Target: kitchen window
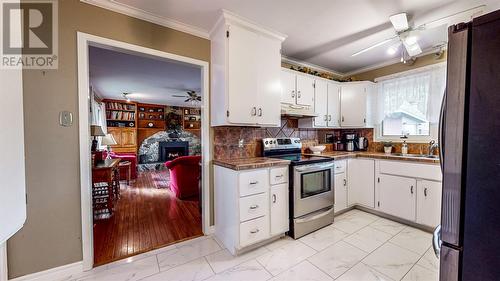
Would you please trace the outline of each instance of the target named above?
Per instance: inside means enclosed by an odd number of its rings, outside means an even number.
[[[446,64],[439,64],[410,71],[376,79],[378,87],[377,99],[376,134],[379,140],[398,140],[402,137],[412,140],[417,140],[426,141],[437,138],[437,130],[439,119],[439,114],[446,83]]]

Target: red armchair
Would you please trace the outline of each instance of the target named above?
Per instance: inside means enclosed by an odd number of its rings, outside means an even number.
[[[174,160],[166,162],[165,165],[170,171],[170,188],[175,194],[177,198],[184,199],[190,197],[199,197],[199,179],[201,175],[201,168],[200,166],[201,156],[183,156],[174,159]]]
[[[127,152],[115,152],[111,151],[110,153],[110,157],[114,159],[116,158],[120,158],[124,161],[130,161],[131,163],[131,179],[136,179],[137,177],[137,156],[135,153]],[[106,158],[107,156],[107,151],[103,151],[103,157]],[[124,175],[124,172],[120,171],[120,176]]]

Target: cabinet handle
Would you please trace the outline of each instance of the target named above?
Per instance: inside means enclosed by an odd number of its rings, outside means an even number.
[[[427,188],[424,188],[424,196],[427,197]]]
[[[255,229],[250,231],[251,234],[255,234],[259,232],[259,229]]]
[[[256,210],[255,209],[259,208],[259,205],[254,205],[250,206],[251,211],[252,210]]]
[[[252,110],[251,114],[252,116],[256,116],[256,107],[253,107]]]
[[[299,91],[301,90],[297,91],[298,95],[297,94],[298,98],[301,98],[301,91]]]
[[[282,178],[283,176],[283,174],[279,175],[274,176],[277,178]]]
[[[276,203],[277,199],[276,195],[274,193],[272,196],[273,199],[272,200],[273,203]]]
[[[328,120],[328,116],[326,114],[324,117],[324,121],[327,121]]]
[[[249,183],[250,185],[254,185],[258,184],[258,181],[254,181]]]
[[[345,179],[342,181],[344,182],[344,186],[348,185],[347,184],[347,180]]]
[[[328,121],[332,121],[332,119],[331,115],[328,115]]]
[[[295,90],[292,90],[291,93],[291,97],[294,98],[295,98]]]
[[[262,108],[259,108],[258,111],[259,112],[258,116],[262,116]]]
[[[344,120],[344,116],[342,116],[341,121],[344,122],[345,118]]]
[[[410,188],[410,189],[411,194],[415,193],[413,191],[413,184]]]

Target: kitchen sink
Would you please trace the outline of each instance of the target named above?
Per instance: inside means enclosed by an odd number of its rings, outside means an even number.
[[[439,159],[439,156],[437,155],[418,154],[409,154],[395,153],[391,153],[391,155],[398,156],[410,157],[419,158]]]

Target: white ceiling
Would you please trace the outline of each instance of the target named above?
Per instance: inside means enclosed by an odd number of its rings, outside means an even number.
[[[283,54],[287,57],[324,67],[340,73],[350,72],[395,59],[399,54],[389,55],[386,51],[388,47],[397,42],[387,44],[355,57],[351,57],[351,54],[394,35],[395,33],[388,19],[391,15],[406,11],[416,25],[440,18],[482,4],[487,4],[485,11],[490,11],[500,8],[500,1],[496,0],[311,0],[189,0],[83,0],[88,2],[136,16],[145,19],[186,30],[198,35],[207,34],[217,20],[220,9],[225,9],[266,27],[288,35],[283,45]],[[418,35],[420,45],[424,50],[441,43],[447,39],[446,24],[433,30],[423,32]],[[453,21],[462,21],[466,19],[454,18]]]
[[[132,93],[127,96],[133,101],[148,103],[178,106],[200,107],[201,103],[193,104],[184,102],[186,98],[173,97],[172,95],[186,95],[186,90],[194,90],[200,94],[201,86],[201,69],[181,63],[136,55],[95,47],[90,47],[89,51],[90,73],[90,81],[92,85],[103,98],[124,100],[122,93]]]

